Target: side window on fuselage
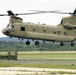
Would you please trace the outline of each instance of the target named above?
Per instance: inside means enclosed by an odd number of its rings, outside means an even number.
[[[25,27],[21,27],[21,31],[25,31]]]

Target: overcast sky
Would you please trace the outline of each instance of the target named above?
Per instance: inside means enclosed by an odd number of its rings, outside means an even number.
[[[29,13],[34,11],[28,11],[31,10],[44,10],[49,11],[60,10],[58,11],[62,10],[61,11],[69,12],[73,12],[76,7],[76,0],[0,0],[0,14],[6,14],[8,10],[11,10],[15,13]],[[40,22],[42,24],[43,23],[51,25],[55,25],[56,26],[59,22],[60,24],[61,19],[66,16],[70,16],[69,15],[55,14],[48,13],[46,14],[37,14],[33,15],[21,16],[19,17],[22,17],[24,22],[31,22],[36,23]],[[9,17],[0,17],[0,30],[1,30],[7,26],[9,19]],[[0,31],[0,37],[4,37],[4,36]]]

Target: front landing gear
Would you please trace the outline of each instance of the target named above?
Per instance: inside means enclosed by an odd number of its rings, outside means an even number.
[[[26,42],[26,45],[30,45],[30,41],[28,39]]]
[[[35,41],[35,45],[39,45],[39,41]]]
[[[70,45],[73,47],[74,45],[74,43],[72,41]]]
[[[60,46],[63,46],[64,45],[62,41],[60,44]]]

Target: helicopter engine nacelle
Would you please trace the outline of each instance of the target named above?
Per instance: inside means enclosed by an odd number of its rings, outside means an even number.
[[[76,29],[76,25],[71,25],[73,24],[66,23],[63,27],[67,29]]]

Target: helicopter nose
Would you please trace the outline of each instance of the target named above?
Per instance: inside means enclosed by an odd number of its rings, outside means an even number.
[[[6,28],[5,27],[2,31],[3,34],[8,35],[9,34],[9,30]]]

